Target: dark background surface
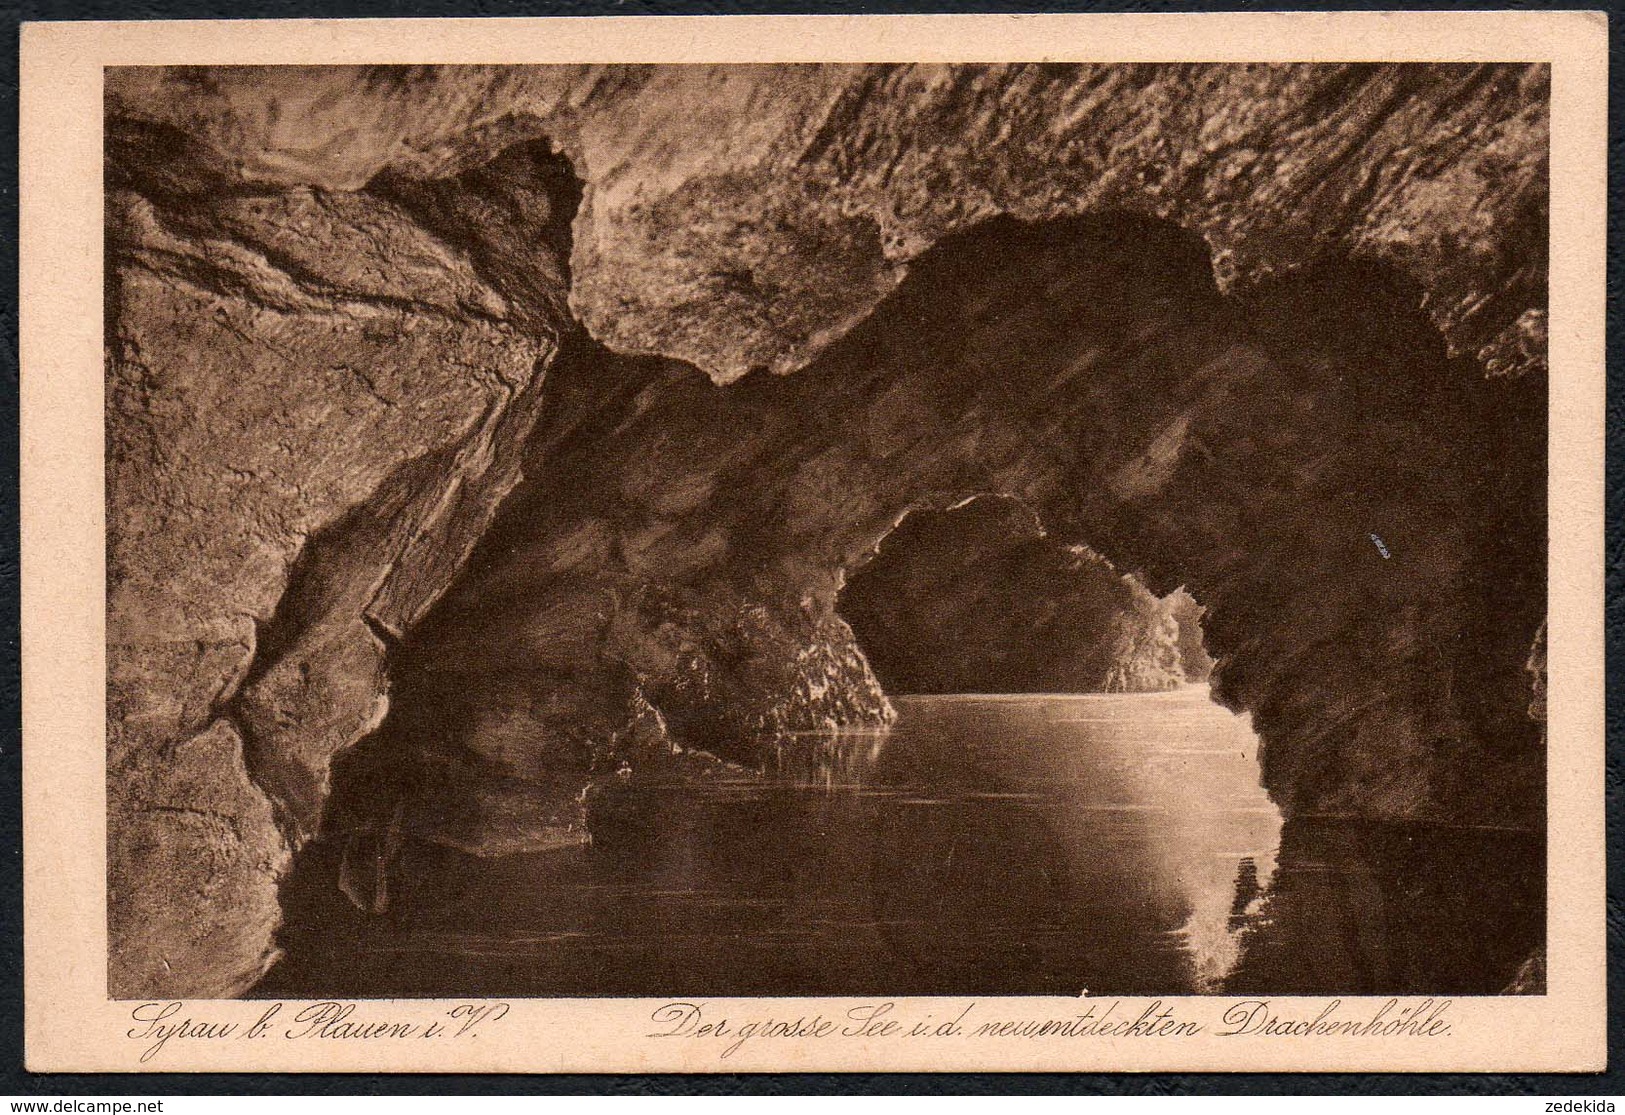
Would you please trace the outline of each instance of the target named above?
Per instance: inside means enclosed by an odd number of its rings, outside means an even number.
[[[1622,0],[1596,3],[1460,2],[1453,0],[1324,3],[1313,0],[1258,0],[1210,4],[1182,2],[1042,2],[855,0],[320,0],[24,0],[4,0],[3,11],[13,28],[0,54],[0,155],[0,230],[6,257],[0,292],[0,373],[7,379],[0,400],[0,473],[8,490],[0,505],[0,894],[0,1094],[34,1097],[115,1095],[462,1094],[802,1095],[807,1094],[1401,1094],[1582,1096],[1625,1095],[1621,1011],[1625,1004],[1621,949],[1625,933],[1625,842],[1618,815],[1625,772],[1617,736],[1625,705],[1621,652],[1625,647],[1625,541],[1620,522],[1625,506],[1625,463],[1619,450],[1625,411],[1618,291],[1621,278],[1621,121],[1625,114],[1625,37],[1620,33]],[[169,1074],[30,1074],[22,1066],[22,894],[17,455],[17,22],[33,20],[697,15],[706,14],[854,14],[1332,10],[1496,10],[1603,9],[1610,15],[1610,138],[1608,279],[1607,716],[1609,751],[1605,790],[1608,826],[1609,1073],[1576,1075],[1384,1074],[852,1074],[577,1076]]]

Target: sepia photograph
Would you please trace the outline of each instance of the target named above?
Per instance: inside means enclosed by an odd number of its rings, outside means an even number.
[[[867,1040],[901,1032],[964,1040],[1301,1034],[1397,1041],[1420,1066],[1479,998],[1512,1004],[1552,993],[1554,749],[1602,741],[1548,733],[1554,483],[1553,62],[1507,41],[1503,59],[1186,61],[754,60],[384,63],[111,62],[99,71],[99,284],[105,730],[105,846],[105,996],[135,1054],[180,1066],[207,1001],[301,1037],[349,1037],[354,1019],[455,999],[489,1027],[526,1000],[622,1011],[640,1040],[703,1043],[724,1002],[805,1000]]]
[[[114,996],[604,996],[1542,992],[1548,71],[1541,64],[139,68],[107,74],[106,148],[110,990]]]

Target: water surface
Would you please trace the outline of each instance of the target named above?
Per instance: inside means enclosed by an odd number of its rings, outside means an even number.
[[[636,790],[604,812],[595,845],[485,860],[429,845],[405,848],[396,904],[386,916],[363,916],[336,895],[330,851],[317,846],[289,898],[284,961],[266,978],[261,994],[346,996],[614,996],[1174,994],[1244,990],[1276,993],[1497,992],[1541,937],[1541,856],[1532,836],[1433,829],[1394,830],[1330,819],[1299,820],[1287,828],[1259,784],[1257,743],[1246,717],[1226,712],[1198,686],[1156,695],[904,696],[892,731],[807,734],[775,749],[762,773],[741,771]]]

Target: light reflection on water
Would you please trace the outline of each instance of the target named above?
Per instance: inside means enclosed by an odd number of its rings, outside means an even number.
[[[1160,913],[1139,931],[1162,940],[1123,943],[1143,958],[1176,944],[1184,971],[1164,971],[1165,991],[1217,991],[1240,957],[1242,933],[1275,872],[1282,825],[1280,814],[1260,786],[1257,745],[1248,716],[1233,714],[1210,701],[1205,685],[1162,693],[1138,695],[1005,695],[901,698],[898,729],[883,745],[899,751],[959,746],[972,757],[972,778],[1000,785],[998,793],[968,788],[952,754],[942,766],[872,753],[869,776],[885,780],[899,767],[963,787],[946,802],[1022,802],[1037,810],[1045,826],[1074,838],[1062,840],[1071,885],[1062,917],[1075,922],[1104,921],[1120,916],[1121,904],[1138,902]],[[1098,990],[1111,990],[1117,974],[1144,961],[1101,955],[1098,969],[1078,972]],[[1238,880],[1248,888],[1238,901]]]
[[[1497,991],[1543,934],[1543,856],[1538,842],[1499,834],[1393,829],[1305,818],[1286,828],[1259,784],[1258,745],[1247,720],[1212,703],[1204,686],[1151,695],[903,696],[892,731],[807,733],[776,746],[760,773],[732,770],[701,777],[638,782],[595,829],[595,846],[481,859],[430,845],[407,845],[397,866],[400,896],[386,917],[363,916],[336,894],[333,850],[314,845],[286,899],[285,960],[258,991],[264,995],[1078,995],[1139,995],[1248,990],[1282,992]]]

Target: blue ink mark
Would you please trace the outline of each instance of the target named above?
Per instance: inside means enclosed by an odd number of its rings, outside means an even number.
[[[1385,560],[1390,559],[1391,555],[1380,537],[1374,533],[1369,533],[1369,537]]]

